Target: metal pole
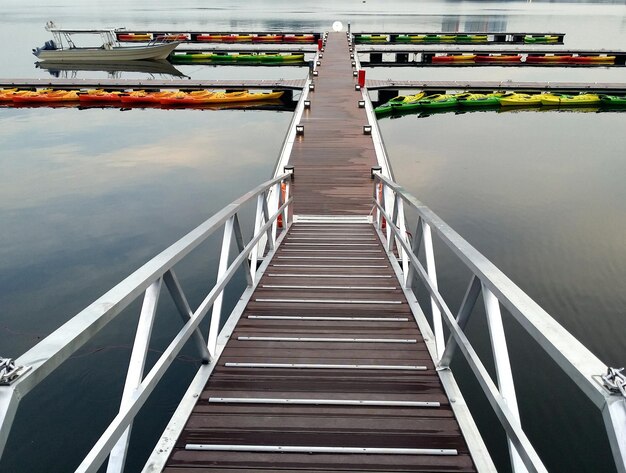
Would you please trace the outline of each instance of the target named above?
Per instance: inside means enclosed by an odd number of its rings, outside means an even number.
[[[427,273],[434,289],[438,290],[437,276],[431,230],[430,226],[422,219],[422,232],[425,252]],[[441,313],[433,298],[431,296],[431,303],[433,323],[433,329],[435,337],[437,352],[437,357],[440,358],[444,352],[445,347],[445,343]]]
[[[213,306],[208,337],[208,348],[211,356],[215,356],[217,339],[221,317],[221,311],[223,299],[223,288],[214,301]],[[228,261],[233,231],[234,216],[229,218],[225,225],[217,276],[217,281],[220,281],[228,269]]]
[[[482,289],[490,336],[494,359],[499,390],[507,406],[511,412],[515,420],[521,425],[513,379],[501,314],[499,301],[488,288],[483,285]],[[512,467],[514,473],[524,473],[528,472],[513,443],[508,439],[509,448]]]
[[[136,333],[121,402],[120,411],[132,404],[135,391],[142,383],[146,358],[149,347],[162,282],[162,278],[160,278],[150,285],[146,291]],[[127,451],[129,445],[132,421],[110,452],[107,473],[121,473],[124,468]]]

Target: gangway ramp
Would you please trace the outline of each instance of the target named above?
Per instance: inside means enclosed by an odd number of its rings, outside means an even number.
[[[202,471],[398,471],[476,471],[450,405],[398,281],[372,223],[294,223],[266,271],[234,331],[171,456],[165,472]]]

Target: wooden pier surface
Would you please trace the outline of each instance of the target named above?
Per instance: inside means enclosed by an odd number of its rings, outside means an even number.
[[[173,473],[212,471],[235,473],[270,471],[322,473],[339,472],[476,472],[466,443],[395,273],[373,225],[366,220],[372,205],[370,167],[376,163],[371,137],[361,132],[367,118],[358,105],[360,94],[355,91],[346,35],[337,33],[329,35],[310,110],[303,120],[305,134],[293,149],[291,163],[295,165],[294,208],[295,214],[327,215],[328,221],[299,220],[290,227],[244,311],[169,458],[164,472]],[[353,219],[338,219],[340,214]]]
[[[310,95],[311,108],[305,111],[301,123],[304,127],[304,133],[294,145],[289,163],[295,166],[294,199],[294,214],[346,215],[350,214],[367,215],[372,207],[371,167],[377,164],[373,142],[370,137],[363,134],[363,126],[368,123],[364,109],[357,107],[362,93],[355,90],[356,79],[353,75],[348,43],[345,36],[330,34],[318,69],[319,75],[314,81],[315,89]]]

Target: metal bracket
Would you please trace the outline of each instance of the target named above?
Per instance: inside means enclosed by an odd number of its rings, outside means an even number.
[[[624,368],[616,369],[608,366],[606,374],[601,376],[603,382],[603,386],[607,389],[612,393],[616,394],[620,394],[624,397],[626,397],[626,376],[623,374]]]
[[[0,386],[6,386],[11,384],[15,381],[22,375],[28,371],[29,371],[31,367],[23,366],[16,366],[14,360],[10,358],[4,358],[0,357]]]

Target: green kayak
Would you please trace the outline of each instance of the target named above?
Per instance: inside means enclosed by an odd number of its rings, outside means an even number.
[[[601,105],[614,106],[626,107],[626,96],[604,95],[600,95]]]
[[[425,96],[425,93],[421,92],[415,95],[403,96],[398,96],[391,99],[387,102],[375,108],[374,112],[378,116],[382,116],[387,114],[401,111],[406,110],[411,110],[413,106],[410,104],[414,104],[423,97]]]
[[[501,93],[482,94],[468,93],[463,94],[456,95],[458,103],[461,107],[496,107],[500,106],[500,99]]]
[[[427,110],[434,109],[448,108],[457,106],[458,102],[456,95],[450,94],[432,94],[434,95],[429,95],[423,98],[417,102],[419,108]]]

